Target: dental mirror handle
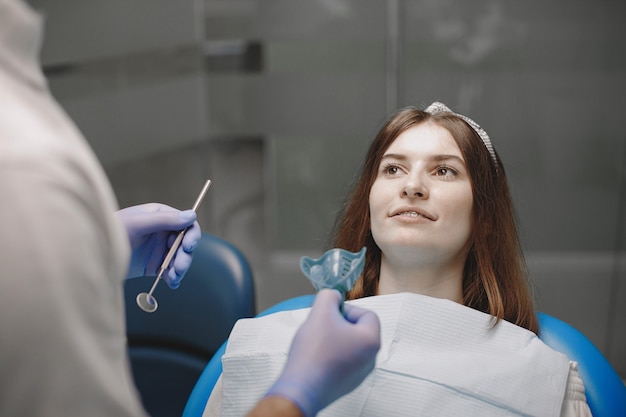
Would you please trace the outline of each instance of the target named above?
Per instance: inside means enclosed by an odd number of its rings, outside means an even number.
[[[151,312],[155,311],[157,306],[156,301],[152,295],[158,283],[167,269],[180,245],[184,236],[184,235],[188,228],[188,227],[179,232],[169,251],[166,255],[161,265],[157,276],[151,288],[148,293],[140,293],[137,298],[137,303],[144,311]],[[209,178],[205,183],[192,208],[192,211],[196,212],[208,190],[211,184],[211,180]],[[146,300],[150,305],[145,305]]]

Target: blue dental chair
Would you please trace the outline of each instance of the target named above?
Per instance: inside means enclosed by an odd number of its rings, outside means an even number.
[[[248,263],[241,252],[230,243],[218,237],[203,232],[199,246],[195,249],[192,263],[178,290],[170,290],[165,283],[160,283],[153,292],[159,306],[155,313],[146,313],[136,305],[135,298],[138,294],[149,290],[156,277],[143,277],[125,281],[125,295],[128,349],[133,376],[145,408],[152,417],[180,416],[191,392],[210,359],[227,338],[237,319],[255,316],[255,292],[252,273]]]
[[[580,374],[585,386],[587,401],[594,417],[607,417],[626,416],[626,387],[608,361],[596,347],[580,332],[566,323],[549,315],[537,312],[540,326],[540,339],[549,346],[558,351],[567,355],[570,359],[578,362]],[[221,358],[226,350],[226,341],[211,360],[198,380],[188,400],[182,417],[201,417],[212,390],[222,371]],[[284,311],[311,307],[315,295],[303,295],[279,303],[259,314],[261,316],[280,311]]]

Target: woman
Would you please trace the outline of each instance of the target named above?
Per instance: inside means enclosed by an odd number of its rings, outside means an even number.
[[[406,271],[411,284],[423,280],[423,285],[432,285],[450,275],[437,273],[430,277],[425,276],[424,262],[431,264],[436,261],[447,270],[453,267],[455,275],[450,293],[441,294],[441,298],[449,298],[498,318],[506,320],[537,333],[538,325],[526,277],[525,265],[516,229],[513,206],[504,169],[485,131],[470,119],[453,113],[441,103],[434,103],[425,111],[409,108],[401,110],[391,118],[381,130],[371,146],[361,174],[350,196],[335,239],[335,246],[357,251],[363,246],[367,247],[367,259],[362,277],[349,294],[350,299],[387,293],[386,282],[394,278],[384,273],[390,271],[393,261],[383,253],[375,235],[387,228],[379,224],[373,202],[383,192],[392,190],[399,195],[397,199],[399,206],[406,204],[426,210],[433,203],[430,194],[439,197],[435,190],[442,192],[455,192],[458,184],[467,199],[463,215],[468,217],[466,227],[470,229],[464,249],[454,261],[429,254],[422,259],[412,256],[414,271]],[[412,145],[425,145],[429,138],[445,145],[444,151],[455,158],[412,161],[389,157],[397,148]],[[398,217],[410,232],[420,234],[423,229],[435,228],[437,224],[422,215],[415,218]],[[414,196],[410,187],[424,187]],[[445,216],[437,222],[446,221]],[[401,159],[408,156],[400,153]]]
[[[525,265],[517,233],[513,207],[503,166],[485,131],[469,118],[455,113],[440,103],[434,103],[423,111],[408,107],[393,115],[382,128],[370,147],[360,176],[348,198],[344,211],[338,222],[334,246],[354,251],[367,246],[367,257],[362,275],[348,295],[350,303],[374,310],[381,319],[382,343],[375,370],[356,390],[322,411],[323,416],[364,415],[520,415],[591,416],[575,364],[543,344],[536,336],[538,325],[526,277]],[[244,396],[253,391],[263,392],[263,375],[277,375],[282,363],[279,358],[289,347],[289,336],[283,344],[274,341],[301,321],[306,313],[288,312],[283,315],[239,322],[230,337],[222,379],[222,415],[238,415]],[[236,374],[243,369],[254,370],[245,379]],[[245,351],[257,345],[257,358]]]

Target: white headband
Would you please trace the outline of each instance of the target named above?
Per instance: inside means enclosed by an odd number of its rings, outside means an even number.
[[[482,141],[489,152],[491,156],[497,171],[497,160],[495,152],[493,146],[487,133],[478,124],[468,117],[454,112],[441,102],[435,102],[428,106],[424,111],[431,114],[436,114],[444,112],[450,113],[455,115],[459,117],[469,124],[472,129],[479,135]]]

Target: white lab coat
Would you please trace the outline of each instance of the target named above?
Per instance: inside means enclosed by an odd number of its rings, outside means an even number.
[[[127,235],[113,212],[119,207],[103,170],[82,135],[51,96],[38,62],[43,30],[40,15],[20,0],[0,0],[0,237],[0,406],[0,416],[95,416],[110,417],[145,416],[130,371],[125,344],[125,325],[122,282],[126,275],[130,251]]]

